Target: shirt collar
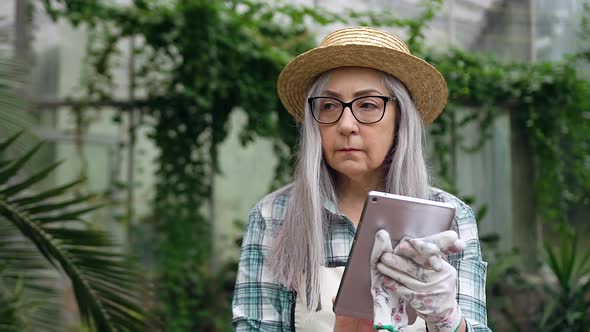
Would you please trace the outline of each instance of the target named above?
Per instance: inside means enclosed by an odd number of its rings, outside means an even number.
[[[337,209],[335,202],[327,198],[325,198],[323,203],[324,209],[325,209],[333,214],[337,215],[341,215],[340,214]]]

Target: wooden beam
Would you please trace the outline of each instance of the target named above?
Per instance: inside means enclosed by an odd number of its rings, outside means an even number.
[[[15,31],[14,40],[14,58],[19,59],[27,63],[30,58],[30,47],[31,35],[30,24],[29,9],[30,5],[29,0],[15,0],[15,16],[14,27]]]
[[[109,107],[118,109],[122,111],[126,111],[140,108],[148,103],[148,100],[97,100],[93,101],[77,100],[53,99],[41,99],[43,100],[38,100],[33,103],[33,109],[37,111],[41,111],[54,110],[58,108],[83,108],[87,107],[92,108],[102,108]]]

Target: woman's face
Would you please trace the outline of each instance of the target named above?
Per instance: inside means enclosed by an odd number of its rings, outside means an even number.
[[[386,103],[384,116],[379,122],[368,124],[359,123],[353,115],[349,107],[345,108],[340,119],[335,124],[318,124],[322,140],[323,154],[329,166],[342,175],[353,181],[374,181],[383,179],[383,162],[393,143],[395,123],[396,106],[394,100]],[[356,98],[364,96],[391,96],[382,80],[382,74],[375,69],[356,67],[344,67],[333,70],[326,88],[322,95],[336,98],[346,103]]]

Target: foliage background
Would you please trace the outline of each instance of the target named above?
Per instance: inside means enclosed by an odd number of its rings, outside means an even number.
[[[550,225],[555,225],[567,235],[572,207],[589,205],[590,173],[586,155],[589,148],[587,112],[590,95],[587,81],[579,76],[576,62],[588,60],[586,51],[563,62],[530,64],[506,62],[457,50],[437,54],[424,46],[423,28],[440,8],[442,1],[423,1],[423,13],[415,19],[402,19],[382,13],[354,12],[338,16],[325,10],[294,6],[282,3],[273,6],[253,1],[216,1],[186,0],[174,2],[135,0],[131,6],[118,6],[102,1],[42,0],[45,10],[56,20],[63,19],[88,30],[92,37],[87,60],[92,79],[86,82],[84,98],[89,101],[115,99],[113,71],[121,57],[118,46],[121,41],[134,38],[136,99],[122,107],[121,111],[140,110],[155,119],[150,136],[160,150],[153,217],[147,222],[157,236],[154,246],[158,292],[153,313],[168,331],[228,330],[229,307],[235,262],[219,269],[212,269],[211,225],[202,210],[212,193],[212,175],[219,171],[218,146],[228,135],[228,118],[237,109],[245,110],[247,118],[240,134],[243,145],[258,137],[271,138],[278,158],[275,186],[287,182],[290,172],[292,151],[296,146],[296,127],[277,99],[275,81],[280,70],[289,59],[315,44],[308,22],[323,25],[341,23],[403,28],[407,31],[409,45],[414,53],[425,58],[441,71],[447,80],[451,98],[445,111],[430,129],[440,181],[447,190],[457,192],[450,171],[450,151],[459,145],[468,151],[477,151],[490,135],[490,126],[495,116],[503,112],[512,112],[516,125],[526,132],[535,171],[533,176],[539,215]],[[473,146],[464,146],[462,129],[474,124],[480,127],[481,139]],[[498,277],[514,271],[513,264],[496,264],[503,267]],[[485,217],[485,207],[478,211],[479,220]],[[458,112],[468,105],[469,113]]]

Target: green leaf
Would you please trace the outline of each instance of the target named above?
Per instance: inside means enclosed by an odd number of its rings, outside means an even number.
[[[548,243],[545,243],[545,250],[548,256],[549,261],[548,262],[550,268],[557,278],[560,284],[564,284],[564,279],[563,270],[560,265],[553,250],[549,245]]]
[[[480,221],[484,219],[487,214],[488,210],[488,206],[486,205],[482,205],[478,210],[476,216],[476,220]]]
[[[6,139],[2,142],[0,144],[0,156],[6,151],[8,147],[20,137],[24,132],[24,130],[18,132],[12,136]]]
[[[25,180],[17,184],[8,187],[0,191],[0,196],[9,197],[14,195],[28,188],[34,184],[44,179],[54,170],[62,163],[62,160],[51,165],[44,169],[29,177]]]
[[[548,330],[552,329],[548,326],[550,318],[554,318],[555,316],[554,312],[555,313],[558,303],[558,301],[554,298],[549,301],[549,302],[545,307],[543,313],[543,315],[540,322],[540,326]],[[558,325],[560,323],[558,322],[552,321],[554,322],[550,322],[554,325]]]
[[[573,273],[576,261],[577,255],[577,237],[575,234],[572,236],[563,236],[561,242],[561,249],[564,274],[564,278],[567,282],[566,284],[568,288],[573,285],[570,284],[574,276]]]
[[[574,275],[579,276],[583,276],[589,274],[590,274],[590,252],[584,255],[579,261],[577,265],[575,272],[574,270]]]
[[[72,211],[65,211],[64,210],[62,214],[58,214],[54,216],[43,216],[35,215],[34,217],[36,222],[43,224],[46,224],[56,222],[60,222],[78,220],[81,215],[91,212],[103,207],[103,205],[96,205],[89,207],[80,209]]]
[[[32,205],[28,205],[21,209],[31,215],[38,215],[42,213],[52,212],[52,211],[65,209],[76,205],[80,203],[86,203],[96,197],[96,195],[87,195],[60,202],[45,204]]]
[[[9,199],[9,203],[14,204],[20,206],[25,206],[33,204],[45,203],[47,199],[61,196],[69,190],[82,183],[85,182],[85,178],[80,178],[64,185],[46,191],[39,194],[28,195],[14,199]]]
[[[18,171],[22,169],[23,165],[40,149],[43,143],[39,143],[32,148],[25,154],[19,159],[14,161],[10,164],[0,169],[0,185],[4,185],[10,178],[17,174]]]

